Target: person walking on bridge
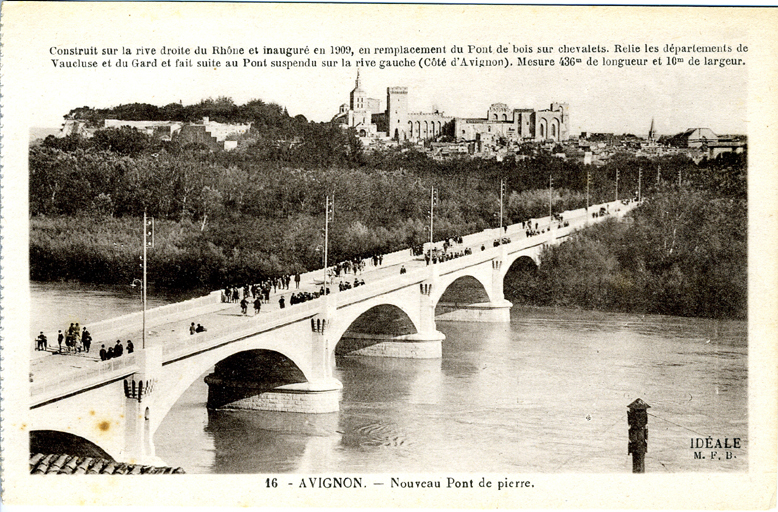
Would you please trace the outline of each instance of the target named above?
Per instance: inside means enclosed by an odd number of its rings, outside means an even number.
[[[254,301],[253,303],[254,307],[254,313],[255,315],[259,314],[261,307],[261,300],[259,296],[257,296]]]
[[[248,302],[246,298],[247,297],[243,297],[240,303],[241,311],[242,314],[245,315],[247,314],[247,310]]]
[[[85,353],[89,353],[90,351],[91,343],[92,339],[90,334],[86,327],[85,328],[84,326],[83,331],[81,338]]]
[[[36,350],[40,350],[45,351],[47,350],[47,339],[42,330],[36,340]]]

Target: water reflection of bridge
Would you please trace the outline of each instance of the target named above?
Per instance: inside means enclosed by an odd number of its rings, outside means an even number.
[[[384,265],[367,269],[360,276],[367,284],[280,310],[272,303],[256,316],[240,316],[237,304],[222,304],[219,292],[185,302],[161,307],[147,312],[147,328],[153,332],[145,348],[125,357],[65,373],[55,365],[67,358],[49,358],[49,373],[36,373],[31,389],[30,424],[35,431],[57,431],[71,434],[74,443],[95,444],[114,457],[133,461],[155,461],[153,435],[167,413],[189,386],[208,369],[209,403],[212,407],[273,411],[250,420],[276,422],[264,431],[285,427],[280,415],[287,412],[321,415],[325,425],[314,426],[324,432],[336,432],[327,422],[328,413],[338,411],[341,383],[333,377],[335,354],[427,359],[440,361],[444,336],[436,329],[436,318],[482,322],[508,322],[511,304],[503,296],[503,278],[516,261],[538,262],[544,246],[559,243],[575,230],[593,221],[583,209],[563,214],[568,227],[552,226],[548,218],[537,220],[541,234],[527,238],[521,225],[509,226],[506,231],[488,230],[463,237],[463,244],[454,250],[472,249],[472,253],[430,266],[406,250],[384,256]],[[95,339],[127,338],[127,333],[137,332],[139,321],[137,313],[90,326]],[[208,326],[207,332],[189,336],[188,327],[192,321]],[[620,216],[631,207],[615,203],[604,206]],[[249,421],[241,415],[228,420],[215,413],[212,421]],[[303,276],[304,287],[313,287],[314,272]],[[510,242],[494,246],[493,240],[509,236]],[[339,439],[339,435],[326,434],[321,441]],[[401,264],[408,272],[399,274]]]

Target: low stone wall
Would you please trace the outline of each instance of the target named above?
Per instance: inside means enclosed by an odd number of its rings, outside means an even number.
[[[338,390],[302,393],[290,391],[275,390],[265,392],[227,404],[222,409],[256,410],[265,411],[308,413],[322,413],[337,412],[339,408],[340,393]]]
[[[204,296],[191,299],[182,302],[155,307],[146,311],[146,324],[147,330],[180,317],[185,319],[189,316],[196,315],[199,311],[206,312],[221,303],[221,291],[216,291]],[[121,333],[140,328],[143,312],[137,312],[89,324],[88,328],[94,339],[109,339]]]
[[[302,382],[275,386],[266,382],[237,381],[228,379],[222,379],[213,373],[204,378],[209,387],[208,404],[209,409],[274,411],[278,412],[323,413],[339,411],[340,392],[342,385],[336,379],[326,379],[320,382]]]
[[[442,357],[442,343],[440,339],[427,341],[401,340],[376,341],[363,338],[355,338],[343,337],[339,342],[339,347],[344,346],[338,352],[352,356],[362,356],[419,359],[433,359]]]
[[[509,301],[504,301],[499,304],[485,303],[480,303],[467,305],[439,303],[436,308],[436,321],[484,322],[482,323],[496,322],[505,323],[510,322],[510,309],[512,305]]]

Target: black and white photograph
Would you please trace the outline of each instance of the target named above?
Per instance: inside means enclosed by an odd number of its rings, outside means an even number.
[[[770,9],[710,7],[612,7],[388,4],[4,2],[2,8],[2,348],[4,501],[12,505],[380,506],[446,508],[774,508],[776,439],[775,93],[776,12]]]

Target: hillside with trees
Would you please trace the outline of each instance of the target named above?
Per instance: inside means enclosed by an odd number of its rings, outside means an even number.
[[[30,263],[32,280],[75,279],[88,282],[127,283],[138,277],[142,213],[155,217],[155,247],[149,254],[150,279],[158,285],[182,289],[215,288],[268,275],[321,268],[325,195],[335,195],[335,219],[330,228],[330,259],[337,260],[398,250],[428,241],[429,188],[434,185],[439,191],[434,238],[439,239],[498,226],[500,180],[507,182],[505,221],[512,223],[548,215],[548,182],[552,176],[552,211],[557,212],[585,206],[587,172],[590,176],[590,202],[612,201],[617,170],[621,198],[633,197],[638,188],[638,174],[643,173],[643,195],[657,201],[671,193],[680,173],[684,192],[703,195],[692,203],[723,211],[728,222],[738,220],[731,209],[745,209],[746,164],[742,154],[696,165],[690,160],[676,157],[654,160],[619,157],[601,167],[585,166],[542,154],[521,160],[498,161],[466,158],[436,161],[410,145],[379,152],[366,152],[354,133],[326,123],[310,123],[300,116],[291,119],[283,108],[256,100],[238,108],[223,100],[187,107],[121,106],[111,110],[77,109],[68,114],[72,118],[170,118],[175,111],[181,120],[206,115],[225,122],[265,122],[259,127],[252,125],[252,141],[231,152],[212,152],[196,144],[182,146],[174,141],[162,141],[130,128],[98,129],[92,138],[50,137],[29,149]],[[664,278],[671,279],[675,272],[698,272],[698,266],[669,266]],[[699,257],[699,248],[674,249],[674,257]],[[547,297],[527,297],[533,303],[555,302]],[[745,249],[732,263],[745,266]],[[684,247],[694,240],[679,238]],[[705,229],[714,229],[716,223],[705,223]],[[745,226],[736,226],[745,237]]]

